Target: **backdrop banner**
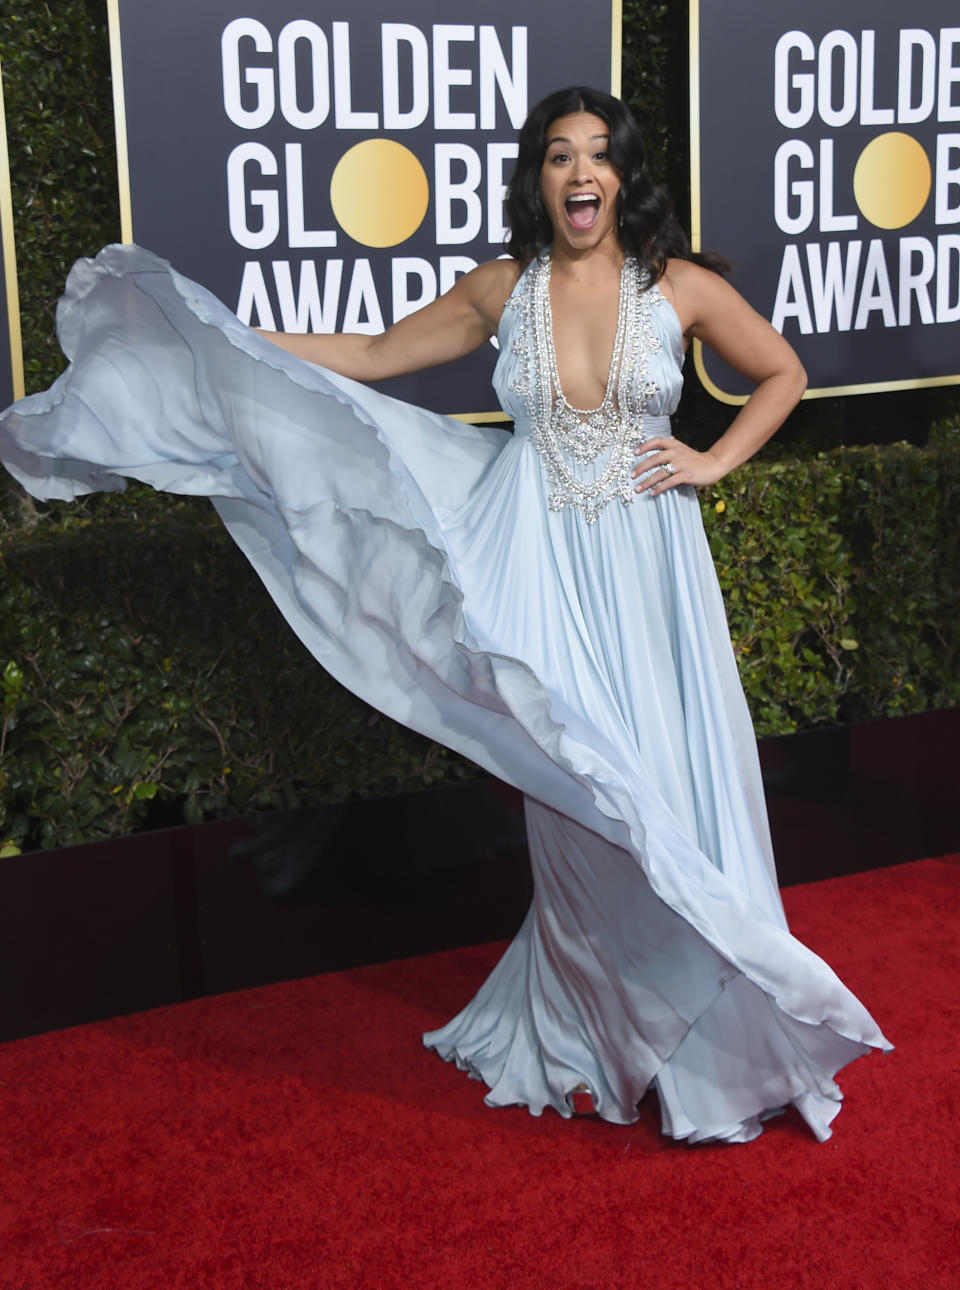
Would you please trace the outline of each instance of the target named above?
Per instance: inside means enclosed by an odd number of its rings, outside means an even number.
[[[0,69],[0,410],[24,395],[24,384],[13,220],[2,79],[2,69]]]
[[[503,253],[503,194],[516,154],[516,133],[533,101],[564,84],[585,83],[619,92],[620,0],[588,12],[567,0],[447,0],[439,23],[435,0],[355,0],[338,8],[312,0],[165,0],[109,0],[124,238],[147,246],[211,289],[246,322],[273,330],[377,332],[431,300],[477,263]],[[476,416],[499,416],[489,383],[496,354],[491,344],[462,364],[383,383],[388,392],[439,411]]]
[[[960,382],[960,30],[956,0],[914,0],[909,6],[879,5],[873,0],[691,0],[692,180],[694,246],[718,250],[733,262],[738,289],[792,342],[808,370],[811,397]],[[715,397],[732,402],[748,393],[750,384],[698,344],[694,353],[699,374]]]

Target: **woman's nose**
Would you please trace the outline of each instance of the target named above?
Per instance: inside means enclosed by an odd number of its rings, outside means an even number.
[[[581,183],[592,176],[592,171],[589,162],[589,157],[577,157],[574,164],[572,178],[574,183]]]

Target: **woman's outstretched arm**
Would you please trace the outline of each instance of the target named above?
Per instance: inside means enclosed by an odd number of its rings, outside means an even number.
[[[476,349],[495,333],[503,306],[518,277],[518,267],[513,260],[493,260],[462,276],[446,294],[377,335],[347,334],[306,334],[260,331],[265,338],[298,357],[358,380],[373,381],[401,375],[456,359]]]

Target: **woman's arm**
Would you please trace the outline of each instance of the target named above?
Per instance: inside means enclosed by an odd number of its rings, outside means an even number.
[[[462,276],[444,296],[406,317],[379,335],[343,334],[306,334],[260,331],[268,340],[298,357],[358,380],[375,381],[412,372],[458,358],[479,347],[495,333],[504,304],[518,277],[518,266],[513,260],[493,260]]]
[[[788,342],[719,275],[685,260],[671,260],[660,286],[678,314],[686,338],[700,339],[736,370],[755,383],[756,388],[724,434],[707,451],[701,453],[673,439],[651,439],[642,446],[646,455],[636,474],[642,473],[657,465],[674,467],[672,473],[648,476],[637,490],[658,493],[683,483],[699,486],[713,484],[752,456],[772,436],[801,397],[806,387],[806,373]]]

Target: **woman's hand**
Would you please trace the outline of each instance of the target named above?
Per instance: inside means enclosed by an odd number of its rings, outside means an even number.
[[[632,473],[634,478],[646,475],[636,487],[638,493],[650,492],[653,496],[684,483],[700,488],[715,483],[727,473],[722,462],[709,451],[700,452],[672,437],[655,437],[641,443],[635,450],[640,460]]]

